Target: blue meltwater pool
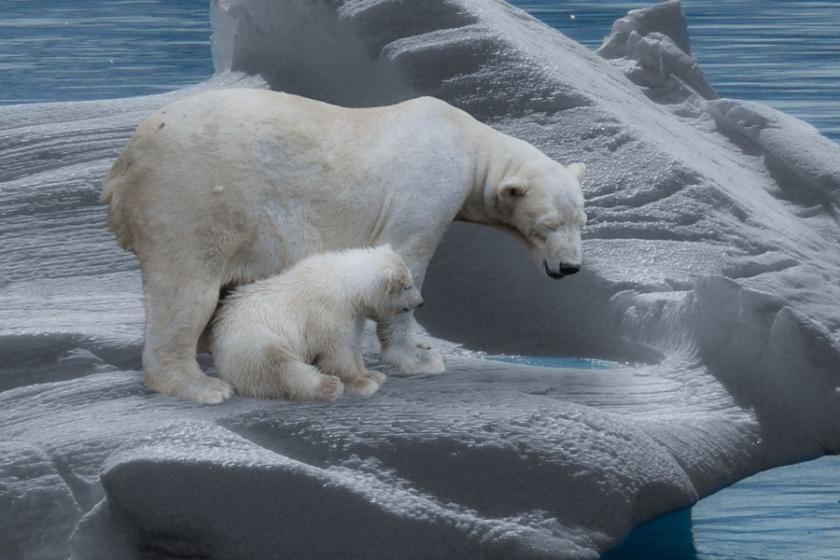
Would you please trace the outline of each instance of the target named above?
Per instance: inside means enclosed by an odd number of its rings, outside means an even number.
[[[562,368],[585,369],[607,369],[619,366],[620,364],[604,360],[576,357],[525,356],[513,355],[487,355],[485,359],[501,362],[541,367]]]

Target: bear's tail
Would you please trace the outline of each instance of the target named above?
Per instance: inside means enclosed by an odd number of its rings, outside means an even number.
[[[131,186],[132,181],[130,149],[126,148],[113,165],[104,180],[100,203],[108,205],[108,214],[107,221],[109,228],[114,234],[119,245],[126,250],[133,250],[136,243],[131,231],[131,217],[125,207],[125,193]]]

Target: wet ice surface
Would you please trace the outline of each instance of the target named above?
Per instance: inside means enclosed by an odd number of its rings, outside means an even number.
[[[216,67],[260,74],[272,87],[352,105],[394,101],[419,94],[435,94],[512,134],[528,139],[560,161],[585,160],[591,173],[584,185],[590,214],[584,271],[559,283],[542,277],[514,241],[483,227],[455,225],[430,268],[421,320],[437,336],[464,343],[471,351],[446,343],[450,372],[440,377],[393,376],[377,397],[320,405],[235,399],[218,407],[197,406],[146,392],[138,369],[142,311],[136,262],[117,247],[104,225],[104,210],[97,202],[101,178],[143,115],[187,92],[110,101],[0,108],[0,271],[0,305],[0,443],[5,458],[0,533],[14,555],[36,558],[104,558],[161,557],[274,558],[278,550],[310,557],[501,557],[590,558],[618,543],[631,528],[760,470],[840,450],[837,285],[840,234],[832,214],[839,157],[812,129],[756,105],[714,100],[703,74],[685,51],[679,11],[668,6],[623,20],[604,59],[503,4],[436,0],[419,3],[359,0],[340,4],[216,2]],[[497,354],[584,356],[617,364],[607,368],[557,368],[480,359],[473,350]],[[207,87],[261,83],[225,72]],[[371,339],[367,359],[376,366],[376,348]]]

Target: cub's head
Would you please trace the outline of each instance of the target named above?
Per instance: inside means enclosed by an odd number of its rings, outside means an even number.
[[[579,181],[585,174],[585,166],[581,163],[575,163],[566,167],[547,158],[540,158],[525,163],[516,171],[507,175],[496,188],[495,201],[498,219],[518,238],[523,241],[540,268],[551,278],[561,278],[579,271],[582,263],[581,236],[581,227],[585,224],[584,201]]]
[[[375,248],[377,264],[377,275],[376,288],[372,303],[373,311],[376,319],[392,317],[397,314],[413,311],[423,305],[423,299],[414,282],[411,272],[401,257],[388,245]]]

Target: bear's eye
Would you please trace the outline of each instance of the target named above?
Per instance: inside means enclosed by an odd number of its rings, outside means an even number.
[[[402,289],[403,291],[408,290],[412,287],[410,286],[406,286],[408,285],[402,287]]]
[[[532,228],[529,232],[529,237],[542,242],[546,241],[546,233],[543,229],[539,228]]]

